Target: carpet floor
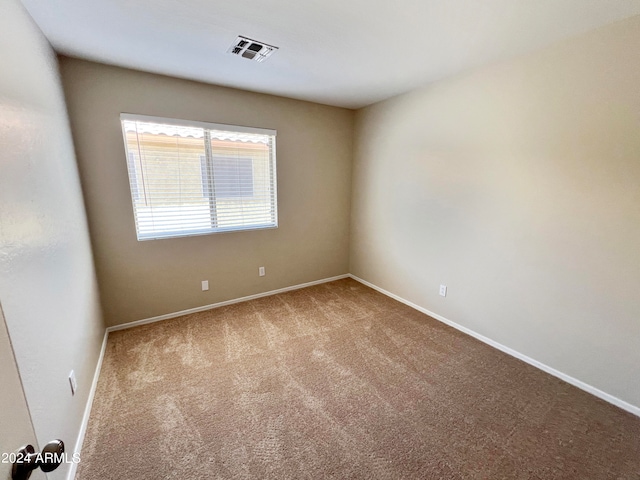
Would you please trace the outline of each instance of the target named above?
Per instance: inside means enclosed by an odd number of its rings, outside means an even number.
[[[76,480],[203,479],[630,479],[640,479],[640,419],[625,412],[350,279],[345,279],[110,334]]]

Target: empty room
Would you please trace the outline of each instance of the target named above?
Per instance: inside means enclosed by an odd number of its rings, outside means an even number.
[[[192,0],[0,0],[0,473],[0,480],[205,479],[640,479],[640,0],[410,0],[401,3]]]

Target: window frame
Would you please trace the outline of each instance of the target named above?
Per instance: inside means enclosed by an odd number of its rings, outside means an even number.
[[[278,216],[277,177],[276,143],[277,131],[272,129],[206,122],[127,113],[120,113],[120,126],[123,137],[125,156],[125,163],[127,167],[128,184],[134,219],[134,227],[138,241],[159,240],[173,238],[197,236],[255,230],[277,229],[279,225]],[[274,224],[262,225],[253,225],[203,229],[184,230],[173,232],[155,232],[151,234],[141,235],[138,229],[136,207],[129,168],[129,153],[126,134],[124,127],[124,121],[136,121],[186,127],[202,128],[206,131],[211,130],[226,131],[234,133],[246,133],[273,136],[270,159],[270,179],[272,190]],[[206,134],[205,136],[205,148],[206,146]],[[215,215],[214,210],[210,214]]]

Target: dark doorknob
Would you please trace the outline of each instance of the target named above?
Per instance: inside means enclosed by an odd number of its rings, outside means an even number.
[[[13,464],[12,469],[12,480],[28,480],[33,470],[40,468],[45,472],[50,472],[56,469],[62,462],[64,458],[64,444],[62,440],[53,440],[45,445],[41,453],[36,453],[33,445],[26,445],[19,450],[16,455],[16,460]]]

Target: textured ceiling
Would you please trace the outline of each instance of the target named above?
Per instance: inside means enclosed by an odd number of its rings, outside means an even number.
[[[57,51],[64,54],[111,64],[211,83],[351,108],[358,108],[468,69],[530,51],[571,36],[640,13],[640,0],[403,0],[376,3],[369,0],[131,0],[21,0]],[[225,52],[240,34],[281,48],[265,63],[256,63]]]

